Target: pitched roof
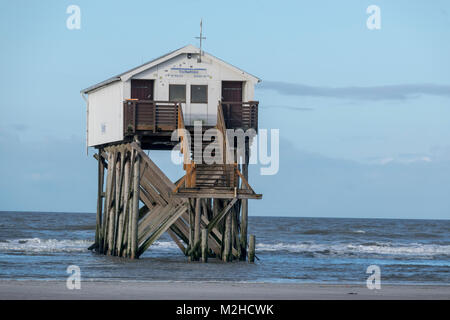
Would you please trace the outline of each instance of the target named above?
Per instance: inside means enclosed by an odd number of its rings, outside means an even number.
[[[188,45],[168,53],[145,63],[106,80],[84,89],[80,92],[85,94],[90,92],[94,90],[120,80],[125,81],[129,79],[133,76],[146,70],[154,66],[166,61],[183,53],[198,53],[200,49],[192,45]],[[261,81],[260,79],[214,56],[203,51],[204,56],[206,56],[214,60],[219,63],[223,64],[233,69],[238,72],[243,74],[257,82]]]

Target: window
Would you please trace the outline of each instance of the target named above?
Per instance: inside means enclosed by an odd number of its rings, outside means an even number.
[[[208,86],[206,85],[191,85],[191,103],[207,103],[207,92]]]
[[[184,85],[169,85],[169,101],[182,102],[186,102],[186,86]]]

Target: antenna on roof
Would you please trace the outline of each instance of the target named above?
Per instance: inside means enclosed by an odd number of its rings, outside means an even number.
[[[202,40],[206,40],[206,37],[203,37],[202,30],[202,20],[201,18],[200,25],[200,35],[199,37],[195,37],[195,38],[200,40],[200,56],[199,54],[198,62],[201,62],[202,52]]]

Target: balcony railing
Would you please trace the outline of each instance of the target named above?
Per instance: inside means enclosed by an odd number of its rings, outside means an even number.
[[[124,101],[124,116],[124,135],[132,135],[139,131],[155,132],[164,131],[172,131],[178,128],[178,112],[182,109],[178,107],[181,105],[177,102],[163,101],[137,100],[133,100],[132,99]]]
[[[124,131],[124,135],[133,135],[137,133],[154,133],[164,131],[172,131],[178,128],[179,115],[178,114],[181,106],[180,102],[166,101],[138,100],[130,99],[124,101],[123,108],[124,121],[123,125]],[[236,129],[240,128],[246,130],[250,128],[258,130],[258,101],[251,101],[247,102],[220,102],[222,109],[226,129]]]
[[[244,130],[251,128],[258,130],[258,101],[250,101],[248,102],[221,102],[225,123],[227,129],[236,129],[240,128]]]

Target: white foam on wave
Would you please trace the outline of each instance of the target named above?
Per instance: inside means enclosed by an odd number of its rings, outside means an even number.
[[[170,241],[156,241],[156,242],[152,244],[151,248],[153,249],[170,250],[176,249],[179,250],[177,245],[174,242]]]
[[[341,255],[350,254],[367,253],[391,255],[427,256],[444,255],[450,255],[450,245],[424,244],[417,243],[401,244],[384,243],[368,244],[332,244],[300,243],[295,243],[291,244],[285,243],[281,243],[269,244],[261,243],[256,246],[257,251],[263,252],[266,251],[286,251],[296,253],[320,253]]]
[[[16,239],[8,240],[4,242],[0,242],[0,251],[38,252],[81,252],[88,251],[87,249],[93,242],[89,240],[70,240],[62,239],[64,240],[51,239],[29,238],[27,239]]]
[[[38,253],[74,252],[88,252],[88,247],[94,242],[90,240],[83,240],[77,239],[73,240],[65,239],[60,240],[54,239],[26,238],[28,239],[17,239],[7,240],[3,242],[0,242],[0,252],[15,252]],[[178,248],[175,243],[167,241],[157,241],[150,247],[154,250],[171,251]]]

